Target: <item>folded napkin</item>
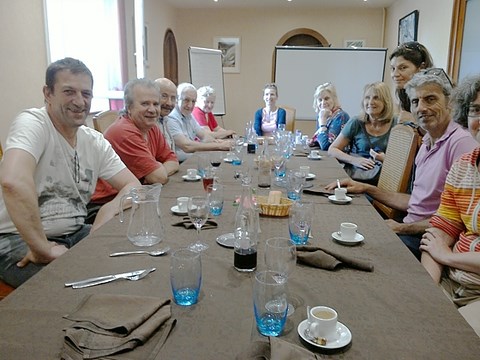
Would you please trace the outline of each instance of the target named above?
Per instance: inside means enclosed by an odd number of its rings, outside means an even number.
[[[133,349],[139,345],[143,345],[154,335],[157,342],[153,350],[157,353],[163,345],[176,321],[171,318],[171,309],[170,300],[139,296],[100,294],[93,294],[85,297],[74,312],[63,317],[75,322],[65,329],[65,340],[62,352],[62,359],[69,360],[85,359],[108,358],[113,355]]]
[[[329,250],[318,247],[310,246],[297,246],[297,262],[323,269],[330,270],[334,270],[341,265],[365,271],[372,272],[374,267],[370,260],[348,256]]]
[[[182,226],[186,228],[184,229],[195,229],[194,225],[188,217],[184,217],[182,221],[172,224],[172,226]],[[218,225],[216,221],[208,219],[206,222],[202,227],[201,229],[204,230],[209,229],[213,229],[217,228]]]
[[[236,356],[236,360],[316,360],[320,359],[320,355],[317,355],[306,349],[297,345],[288,342],[279,338],[274,337],[270,337],[268,342],[257,341],[249,344],[249,348]]]

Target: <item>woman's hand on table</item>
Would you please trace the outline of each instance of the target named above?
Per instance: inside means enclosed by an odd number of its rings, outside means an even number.
[[[356,167],[366,170],[372,169],[375,165],[375,161],[369,158],[359,157],[352,157],[352,159],[351,164],[355,166]]]

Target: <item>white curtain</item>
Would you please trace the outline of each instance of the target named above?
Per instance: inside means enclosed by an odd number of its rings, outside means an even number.
[[[92,105],[92,111],[106,110],[110,107],[108,99],[114,97],[112,91],[123,90],[121,71],[120,29],[117,0],[45,0],[47,29],[50,61],[52,62],[65,57],[72,57],[83,61],[92,72],[94,79],[94,99]]]

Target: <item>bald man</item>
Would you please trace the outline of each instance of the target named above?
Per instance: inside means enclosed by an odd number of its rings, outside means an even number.
[[[167,78],[159,78],[154,81],[159,87],[161,96],[160,99],[160,116],[158,121],[158,125],[171,149],[175,152],[175,144],[173,139],[166,125],[167,121],[167,117],[175,107],[176,103],[177,95],[176,93],[177,89],[176,85],[170,80]]]

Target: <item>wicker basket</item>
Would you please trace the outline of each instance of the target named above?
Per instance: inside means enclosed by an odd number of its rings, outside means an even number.
[[[293,201],[287,198],[282,197],[280,200],[280,204],[276,205],[272,204],[268,204],[268,197],[264,196],[257,196],[257,202],[260,208],[260,215],[265,216],[280,217],[284,217],[289,215],[289,211]]]

